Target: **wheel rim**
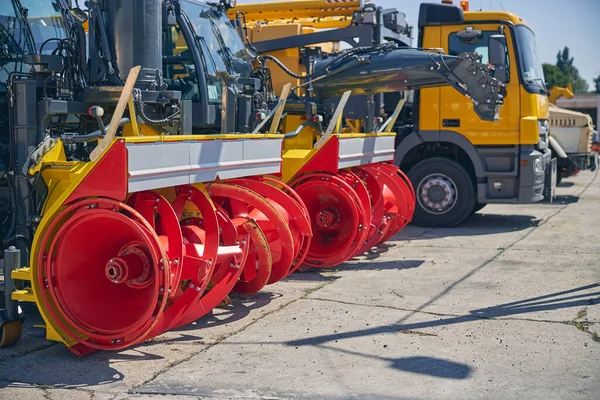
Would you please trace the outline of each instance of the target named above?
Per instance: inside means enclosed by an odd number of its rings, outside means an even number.
[[[458,197],[458,193],[455,182],[451,178],[444,174],[436,173],[427,176],[420,181],[417,191],[417,199],[421,207],[429,213],[439,215],[447,213],[454,208],[457,203]]]

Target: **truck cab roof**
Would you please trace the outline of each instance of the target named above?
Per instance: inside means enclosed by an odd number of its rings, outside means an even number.
[[[513,13],[502,11],[470,11],[464,13],[465,22],[474,21],[507,21],[515,25],[528,25],[525,20]]]
[[[447,4],[431,3],[421,3],[419,11],[419,27],[430,26],[461,24],[469,22],[506,21],[514,25],[528,25],[522,18],[515,14],[503,11],[469,11],[465,12],[459,7]]]

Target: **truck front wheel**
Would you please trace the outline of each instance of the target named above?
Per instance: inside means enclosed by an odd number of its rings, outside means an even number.
[[[474,185],[470,176],[462,166],[451,160],[444,158],[431,158],[419,162],[409,171],[408,175],[415,188],[417,201],[413,222],[419,226],[434,227],[452,227],[461,223],[470,216],[475,206],[476,200]]]

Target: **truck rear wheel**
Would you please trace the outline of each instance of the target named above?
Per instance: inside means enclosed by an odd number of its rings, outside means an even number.
[[[420,162],[411,169],[408,174],[415,188],[417,200],[413,222],[419,226],[434,227],[452,227],[461,223],[471,215],[476,203],[474,186],[470,176],[462,166],[451,160],[444,158],[430,158]]]
[[[472,215],[476,213],[482,209],[488,204],[486,203],[480,203],[476,202],[476,203],[473,210],[471,214],[473,214]]]

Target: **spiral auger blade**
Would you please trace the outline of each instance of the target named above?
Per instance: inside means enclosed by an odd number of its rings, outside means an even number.
[[[266,177],[253,177],[228,181],[253,191],[264,198],[284,217],[286,224],[292,235],[294,260],[289,267],[286,276],[293,272],[301,265],[305,258],[309,248],[312,236],[310,221],[306,207],[303,201],[293,189],[287,185],[272,178]],[[259,209],[255,209],[252,215],[268,238],[275,238],[278,236],[277,227],[273,225]],[[279,280],[274,276],[269,279],[268,284],[274,283]]]
[[[336,174],[341,177],[353,188],[357,195],[360,202],[360,210],[364,216],[365,225],[361,226],[362,234],[358,240],[359,243],[353,256],[357,256],[363,253],[362,249],[367,242],[367,239],[372,225],[373,211],[371,196],[366,185],[357,174],[348,170],[341,170]]]
[[[384,193],[386,201],[386,210],[390,210],[396,207],[397,213],[396,222],[394,228],[387,231],[380,242],[381,243],[386,241],[405,227],[411,222],[414,214],[416,201],[415,192],[413,186],[408,178],[397,166],[386,163],[377,164],[377,169],[381,172],[381,176],[385,182],[389,182],[388,188]],[[398,189],[402,193],[401,197],[398,193]]]
[[[202,294],[194,305],[175,325],[176,328],[189,324],[208,314],[212,309],[216,307],[226,298],[238,281],[250,252],[250,235],[246,233],[239,233],[238,228],[229,217],[226,211],[217,205],[215,211],[218,223],[217,231],[219,243],[215,265],[209,280],[207,290],[203,291],[196,288]],[[184,220],[184,239],[196,246],[201,244],[205,241],[203,229],[196,229],[203,226],[202,221],[192,218]]]
[[[258,291],[267,284],[277,282],[288,274],[295,257],[294,237],[288,223],[289,217],[288,212],[277,203],[268,199],[269,193],[280,192],[275,188],[262,182],[243,179],[210,184],[208,190],[213,200],[227,211],[229,217],[238,227],[252,222],[257,225],[251,229],[259,229],[267,244],[267,249],[270,254],[269,259],[263,257],[255,250],[261,250],[264,245],[261,241],[250,243],[250,259],[255,260],[254,264],[248,262],[242,267],[251,269],[246,275],[242,274],[242,279],[236,287],[243,293],[252,293]],[[265,281],[265,276],[264,269],[269,269],[270,273]],[[254,189],[253,191],[241,185],[250,186]],[[265,196],[261,195],[255,189],[263,192]]]
[[[354,179],[348,180],[348,175],[344,176],[325,173],[311,173],[298,178],[290,185],[306,205],[311,221],[313,237],[305,259],[305,266],[310,267],[327,268],[343,263],[352,257],[356,252],[366,236],[368,227],[370,223],[370,215],[360,210],[366,200],[363,195],[363,201],[352,185]]]
[[[403,228],[411,221],[414,210],[415,200],[413,186],[404,179],[405,175],[395,166],[387,163],[381,163],[356,167],[353,170],[366,185],[371,196],[373,207],[373,213],[372,224],[367,239],[358,253],[364,253],[373,247],[386,241]]]
[[[152,331],[151,336],[156,336],[175,326],[198,302],[206,289],[213,274],[219,253],[219,225],[214,205],[206,193],[195,186],[188,185],[176,187],[170,201],[154,192],[147,192],[135,194],[129,199],[136,209],[144,210],[145,217],[155,228],[167,251],[173,281],[170,287],[167,309]],[[179,267],[177,271],[173,271],[172,265]],[[176,257],[170,252],[176,249]],[[177,259],[181,254],[181,262]],[[182,247],[180,252],[179,247],[180,242]]]
[[[372,175],[367,170],[362,167],[356,167],[352,170],[366,186],[371,202],[371,220],[366,237],[359,249],[357,250],[356,255],[363,254],[379,243],[384,234],[390,229],[390,218],[386,213],[384,197],[384,185]]]

